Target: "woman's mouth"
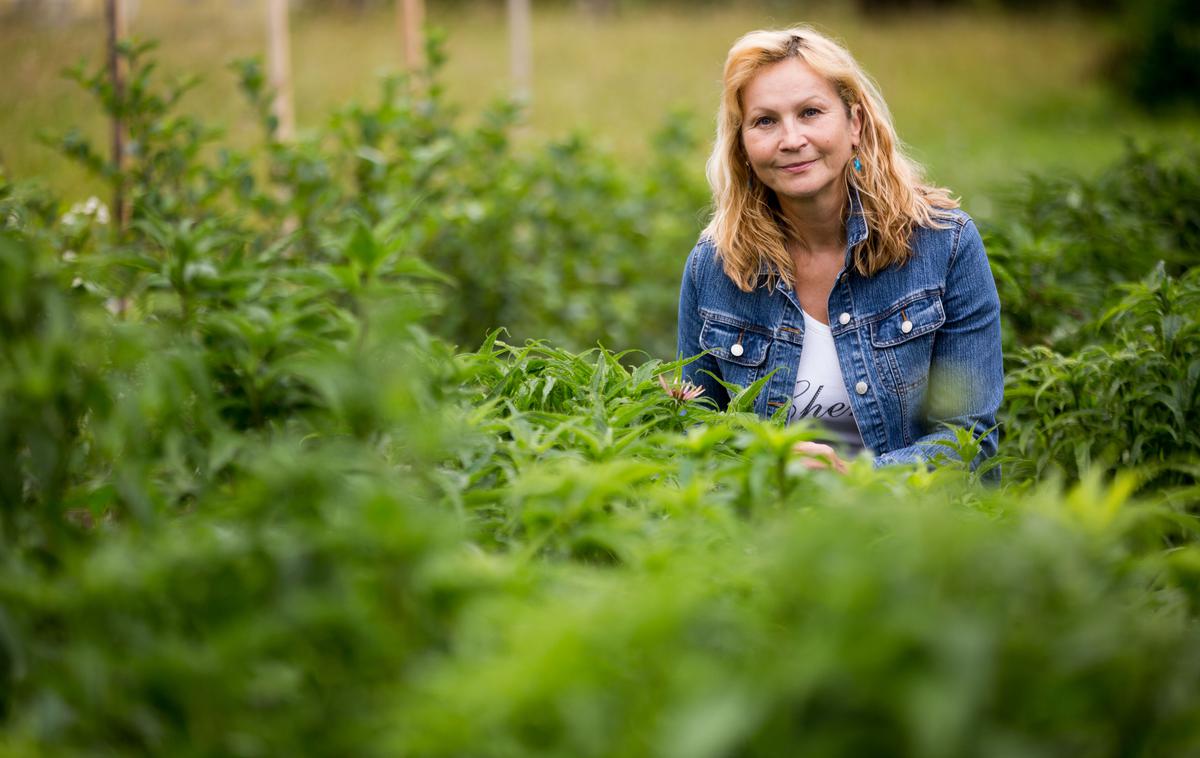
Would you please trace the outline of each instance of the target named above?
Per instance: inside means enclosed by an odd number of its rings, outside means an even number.
[[[790,173],[799,173],[804,171],[816,163],[816,159],[808,161],[792,163],[780,166],[781,170]]]

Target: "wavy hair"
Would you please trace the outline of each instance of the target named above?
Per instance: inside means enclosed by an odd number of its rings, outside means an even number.
[[[874,82],[844,47],[811,27],[800,26],[785,30],[759,30],[744,35],[732,46],[725,64],[715,143],[705,171],[713,193],[714,215],[703,233],[714,241],[725,271],[742,291],[751,291],[758,283],[762,264],[769,263],[766,285],[773,286],[781,275],[794,284],[793,264],[785,245],[789,236],[803,241],[803,234],[783,216],[776,194],[753,175],[741,137],[743,116],[742,91],[762,68],[794,56],[807,64],[834,87],[849,114],[854,104],[860,107],[861,129],[857,154],[863,169],[856,173],[848,163],[844,174],[847,185],[857,188],[869,235],[854,251],[853,267],[868,277],[891,265],[905,263],[912,254],[908,239],[916,226],[940,227],[939,215],[959,205],[947,189],[924,184],[922,167],[904,154],[887,106]]]

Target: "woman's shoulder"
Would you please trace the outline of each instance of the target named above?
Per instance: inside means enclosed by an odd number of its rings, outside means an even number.
[[[722,302],[742,301],[762,296],[765,292],[764,287],[756,287],[750,291],[741,290],[726,269],[726,262],[714,240],[706,234],[702,234],[697,241],[689,254],[685,269],[685,280],[709,297]]]
[[[930,213],[930,224],[919,224],[915,227],[917,232],[924,232],[931,235],[946,235],[955,236],[959,234],[968,226],[974,223],[972,218],[964,209],[957,208],[935,209]]]
[[[982,245],[979,232],[972,217],[961,208],[937,209],[932,218],[930,224],[919,225],[914,228],[911,238],[912,251],[916,257],[930,256],[942,258],[949,264],[957,257],[964,245]]]
[[[697,240],[693,248],[689,257],[694,258],[702,259],[706,261],[716,261],[718,258],[718,252],[716,244],[712,237],[707,233],[702,233]]]
[[[707,234],[701,234],[688,256],[687,263],[687,272],[693,276],[706,276],[710,271],[723,269],[718,249],[714,240]]]

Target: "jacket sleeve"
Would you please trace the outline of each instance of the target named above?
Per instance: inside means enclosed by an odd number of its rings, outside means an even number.
[[[687,358],[698,355],[704,351],[699,342],[704,320],[699,313],[700,292],[703,279],[700,269],[709,263],[713,252],[710,245],[701,239],[692,250],[685,265],[679,297],[677,338],[677,358]],[[704,388],[703,397],[710,398],[723,411],[729,402],[728,392],[712,376],[720,376],[720,368],[717,360],[710,354],[700,356],[682,368],[683,379]]]
[[[996,426],[996,415],[1002,399],[1004,382],[999,298],[980,235],[973,221],[968,220],[961,230],[949,267],[943,299],[946,317],[945,323],[936,333],[932,350],[929,381],[926,397],[926,433],[911,445],[887,452],[876,459],[876,465],[933,461],[939,455],[956,458],[956,450],[941,443],[955,441],[955,431],[945,425],[969,429],[980,443],[980,451],[971,464],[972,471],[996,452],[999,436]],[[999,478],[998,469],[988,472],[992,478]]]

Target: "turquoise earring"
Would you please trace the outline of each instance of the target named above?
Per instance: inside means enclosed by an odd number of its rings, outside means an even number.
[[[862,173],[862,164],[860,160],[859,156],[856,151],[853,157],[853,167],[856,173]]]

